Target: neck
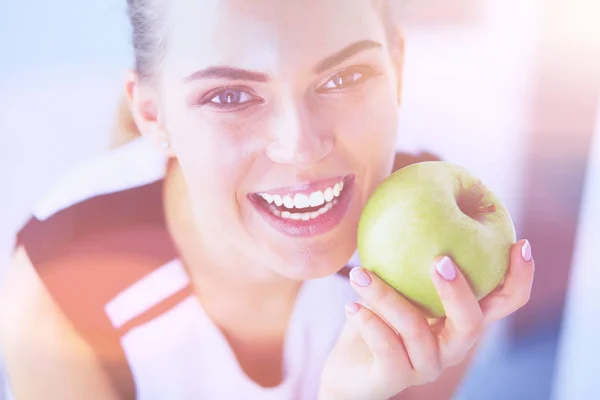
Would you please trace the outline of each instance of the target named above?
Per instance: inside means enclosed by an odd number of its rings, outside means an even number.
[[[180,257],[186,265],[191,276],[195,291],[202,302],[203,307],[212,309],[220,315],[231,314],[255,314],[250,309],[267,316],[287,315],[293,306],[302,282],[291,280],[260,266],[248,265],[244,257],[233,249],[225,248],[219,243],[215,243],[213,238],[203,236],[195,221],[190,199],[184,179],[176,162],[172,161],[168,166],[164,186],[165,212],[168,228],[179,251]],[[213,243],[207,243],[211,239]]]

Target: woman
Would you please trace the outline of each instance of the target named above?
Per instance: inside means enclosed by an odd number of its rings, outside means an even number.
[[[225,0],[176,2],[128,0],[137,65],[127,78],[126,91],[135,124],[144,137],[116,149],[69,179],[38,207],[18,238],[18,245],[3,291],[1,339],[12,389],[17,399],[57,398],[222,399],[375,399],[450,398],[459,383],[485,326],[513,312],[528,301],[534,266],[528,241],[518,241],[511,250],[511,265],[503,286],[478,303],[458,267],[447,257],[432,260],[431,276],[449,317],[433,322],[371,272],[355,267],[346,276],[344,266],[355,250],[358,217],[370,193],[391,171],[396,161],[395,149],[402,76],[402,38],[389,17],[386,1],[354,0],[261,1]]]

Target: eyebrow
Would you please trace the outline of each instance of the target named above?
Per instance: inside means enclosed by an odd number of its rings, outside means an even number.
[[[185,78],[185,82],[189,82],[202,79],[220,79],[237,80],[262,82],[267,82],[270,78],[264,73],[229,67],[221,66],[219,67],[211,67],[197,71]],[[319,74],[324,72],[340,64],[351,57],[361,52],[374,48],[378,48],[383,47],[381,43],[371,40],[363,40],[351,44],[341,50],[319,62],[313,70],[314,73]]]
[[[210,67],[205,69],[197,71],[188,76],[185,80],[187,82],[208,78],[219,79],[240,80],[262,82],[268,81],[268,76],[264,73],[249,71],[247,70],[229,67]]]
[[[369,49],[382,47],[381,43],[371,40],[364,40],[353,43],[341,50],[318,63],[314,70],[315,73],[320,74],[340,64],[351,57],[359,53]]]

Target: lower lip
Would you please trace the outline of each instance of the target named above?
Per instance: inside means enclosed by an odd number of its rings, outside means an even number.
[[[354,187],[354,175],[344,177],[344,188],[341,195],[338,198],[338,202],[332,209],[316,218],[308,221],[285,219],[276,216],[266,207],[265,202],[257,199],[252,196],[248,196],[249,200],[255,207],[264,220],[276,230],[285,235],[293,237],[311,237],[325,234],[337,226],[342,220],[346,213],[351,200]]]

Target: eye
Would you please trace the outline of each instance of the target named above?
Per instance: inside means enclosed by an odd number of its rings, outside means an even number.
[[[345,90],[363,83],[363,81],[367,80],[370,74],[364,69],[353,68],[340,72],[332,77],[318,88],[318,92],[322,93],[333,92],[337,92]]]
[[[241,105],[256,100],[255,96],[247,92],[241,90],[233,89],[225,89],[213,94],[212,93],[213,97],[208,101],[211,103],[220,107],[235,106]]]
[[[250,89],[240,88],[226,87],[228,88],[219,88],[218,90],[214,90],[205,95],[199,100],[198,105],[204,106],[204,105],[223,110],[224,111],[235,111],[256,103],[262,102],[261,98],[254,94]]]

